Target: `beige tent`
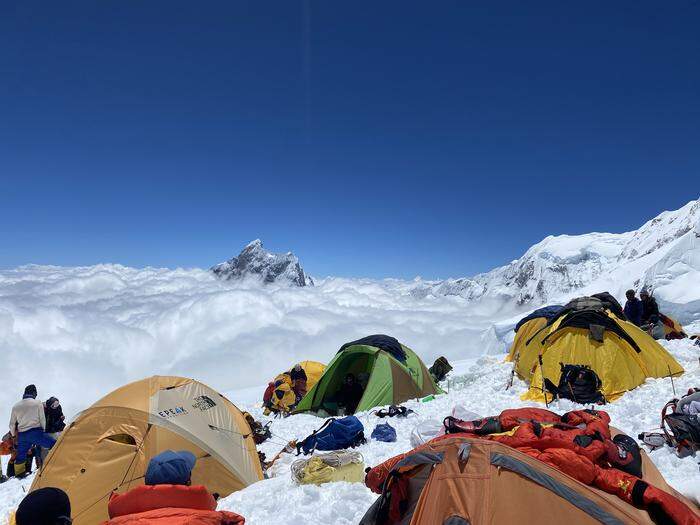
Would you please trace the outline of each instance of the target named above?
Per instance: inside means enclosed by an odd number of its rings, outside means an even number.
[[[65,490],[70,497],[75,525],[93,525],[107,519],[107,505],[111,491],[122,493],[143,483],[143,477],[150,458],[167,449],[192,451],[198,459],[192,477],[193,484],[203,484],[211,491],[225,496],[263,478],[259,460],[249,427],[240,411],[229,401],[211,388],[193,379],[174,377],[154,376],[117,389],[80,414],[66,429],[50,453],[40,474],[35,477],[31,490],[51,486]]]

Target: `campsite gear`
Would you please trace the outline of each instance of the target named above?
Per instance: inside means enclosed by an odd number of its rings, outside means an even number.
[[[397,438],[396,431],[388,422],[383,424],[377,424],[371,434],[371,438],[378,441],[387,442],[395,442]]]
[[[685,457],[689,455],[693,455],[700,450],[700,415],[695,410],[696,403],[700,403],[700,389],[690,389],[687,395],[680,399],[674,399],[670,401],[663,407],[661,417],[661,427],[668,445],[676,449],[676,454],[680,457]]]
[[[678,401],[676,409],[677,412],[689,414],[696,414],[700,413],[700,388],[690,388],[685,396],[684,396]]]
[[[386,352],[396,359],[401,362],[406,362],[408,357],[404,347],[396,338],[381,334],[375,334],[344,344],[337,353],[341,353],[352,346],[368,346],[378,348]]]
[[[429,402],[435,399],[435,396],[432,394],[429,395],[424,397],[420,399],[420,402],[424,403]]]
[[[11,434],[8,431],[2,438],[0,442],[0,456],[5,455],[11,455],[14,451],[15,447],[14,446],[14,440]]]
[[[462,405],[455,405],[451,412],[452,417],[464,420],[472,420],[481,419],[480,415],[466,408]]]
[[[379,406],[398,404],[410,399],[443,392],[435,384],[425,365],[415,353],[407,347],[399,343],[401,354],[393,343],[394,339],[387,336],[373,336],[365,339],[376,345],[349,343],[343,346],[326,368],[318,383],[312,388],[296,407],[295,413],[309,411],[318,413],[323,410],[330,414],[337,414],[337,394],[343,380],[349,372],[354,374],[364,391],[355,411],[360,412]]]
[[[414,525],[479,525],[509,523],[534,524],[551,523],[558,517],[570,525],[620,525],[624,524],[651,525],[655,523],[694,524],[700,519],[697,506],[673,490],[663,479],[651,461],[645,457],[643,480],[613,469],[605,469],[589,462],[567,449],[561,457],[562,463],[538,450],[521,451],[494,441],[487,441],[464,434],[439,438],[373,468],[366,476],[366,485],[379,496],[360,521],[360,525],[380,525],[404,523]],[[570,474],[559,465],[568,466],[577,465]]]
[[[515,376],[517,367],[519,362],[520,354],[521,353],[517,352],[513,360],[513,367],[512,367],[508,382],[506,386],[506,391],[513,386]]]
[[[550,305],[537,309],[526,316],[519,321],[514,328],[514,332],[519,332],[520,328],[526,323],[531,320],[536,319],[543,319],[548,320],[557,317],[562,310],[564,309],[564,305]]]
[[[624,313],[624,310],[622,306],[613,295],[606,291],[604,292],[597,293],[590,296],[593,298],[599,299],[602,303],[603,308],[611,312],[619,318],[626,321],[629,321]]]
[[[123,494],[112,493],[108,504],[109,520],[102,525],[239,525],[243,525],[245,520],[236,513],[225,511],[216,511],[217,504],[214,496],[202,485],[193,486],[171,485],[147,485],[139,486]]]
[[[401,405],[391,405],[386,409],[381,409],[377,411],[373,412],[376,416],[380,418],[389,417],[406,417],[410,414],[415,412],[413,410]]]
[[[350,482],[363,482],[365,470],[362,455],[358,452],[350,451],[316,455],[308,459],[300,459],[291,464],[291,474],[294,481],[301,484],[314,484],[318,485],[329,482],[343,481]]]
[[[444,356],[441,356],[436,359],[434,363],[428,370],[436,383],[443,381],[447,375],[453,368]]]
[[[501,432],[502,428],[498,417],[490,417],[467,421],[456,418],[452,416],[448,416],[443,420],[444,430],[445,434],[468,432],[477,435],[487,435]]]
[[[623,434],[613,436],[612,441],[617,447],[617,451],[612,450],[610,446],[608,452],[614,454],[607,459],[617,468],[636,477],[642,477],[642,462],[641,451],[635,440],[629,436]]]
[[[286,416],[318,381],[326,368],[324,364],[314,361],[301,361],[289,370],[278,375],[273,381],[269,383],[263,395],[263,405],[265,409],[265,415],[271,412]],[[297,366],[301,370],[294,370]]]
[[[662,323],[664,332],[664,336],[666,340],[683,339],[688,337],[684,331],[682,325],[678,321],[674,319],[669,316],[660,313],[659,318]]]
[[[49,486],[60,487],[68,493],[74,510],[75,525],[91,525],[107,519],[107,497],[113,491],[121,492],[142,484],[149,460],[164,450],[188,450],[198,458],[192,473],[192,484],[206,484],[209,490],[226,496],[264,478],[250,429],[241,412],[227,399],[211,388],[193,379],[178,377],[154,376],[122,387],[112,392],[78,415],[64,431],[46,461],[42,470],[35,478],[31,490]]]
[[[348,416],[341,419],[331,418],[326,421],[322,426],[302,441],[298,442],[296,446],[298,456],[303,452],[306,456],[316,450],[337,450],[347,448],[353,448],[367,442],[364,436],[364,427],[357,417],[353,416]]]
[[[542,516],[566,516],[567,524],[696,523],[700,516],[698,507],[668,486],[647,456],[639,451],[639,478],[609,465],[612,453],[619,457],[622,448],[626,457],[615,460],[629,468],[636,458],[628,452],[628,437],[613,437],[614,429],[609,428],[609,416],[603,411],[582,410],[560,415],[540,408],[505,410],[494,419],[498,420],[501,433],[477,436],[469,433],[453,434],[440,437],[376,466],[367,473],[365,483],[373,491],[381,495],[362,520],[361,524],[408,523],[419,525],[510,523],[540,523]]]
[[[263,460],[261,463],[264,471],[269,470],[274,464],[282,455],[284,453],[291,453],[295,451],[297,442],[296,440],[292,440],[285,445],[269,462]]]
[[[557,398],[569,399],[577,403],[584,404],[605,404],[605,398],[600,390],[602,385],[601,381],[597,374],[589,367],[585,365],[577,365],[560,363],[561,369],[561,375],[557,386],[547,378],[544,379],[545,389],[551,393]]]
[[[418,424],[411,433],[410,438],[410,445],[414,448],[427,442],[436,437],[445,433],[444,426],[442,422],[435,420],[427,420]]]
[[[683,368],[664,348],[638,327],[616,316],[614,312],[605,307],[606,303],[594,297],[573,299],[555,318],[534,318],[524,323],[517,332],[507,360],[516,361],[515,372],[520,378],[530,383],[530,389],[522,398],[528,400],[549,401],[549,395],[544,387],[545,378],[558,385],[561,374],[561,364],[587,366],[597,375],[601,382],[600,390],[607,402],[613,401],[628,391],[640,385],[649,377],[659,378],[683,374]],[[591,336],[591,325],[605,328],[602,332],[602,343]],[[593,327],[594,335],[600,336],[599,328]]]
[[[260,444],[264,442],[268,439],[272,437],[269,427],[271,424],[270,420],[264,425],[254,419],[252,415],[248,412],[243,412],[243,415],[251,430],[253,439],[256,445]]]
[[[67,494],[60,489],[52,487],[46,487],[30,493],[20,502],[15,515],[15,521],[17,525],[69,525],[72,523],[71,516],[71,504]]]
[[[663,433],[645,432],[638,435],[638,439],[642,441],[645,445],[649,446],[652,451],[656,449],[660,448],[667,444],[666,436]]]

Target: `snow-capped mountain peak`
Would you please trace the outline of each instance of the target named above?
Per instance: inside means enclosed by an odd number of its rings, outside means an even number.
[[[297,257],[291,251],[284,254],[274,254],[264,249],[261,239],[255,239],[246,245],[239,255],[212,267],[211,271],[219,277],[228,280],[250,277],[260,279],[264,284],[278,282],[300,287],[307,286],[313,286],[314,283],[310,276],[306,275]]]
[[[700,278],[700,255],[694,255],[700,243],[694,229],[700,230],[700,200],[694,200],[677,210],[663,212],[634,231],[622,233],[592,233],[581,235],[567,235],[549,236],[527,250],[523,256],[502,267],[471,277],[438,281],[417,281],[410,292],[417,297],[448,295],[460,296],[470,301],[488,301],[489,304],[531,309],[542,304],[568,300],[572,295],[607,290],[616,295],[624,296],[624,289],[646,286],[658,291],[661,299],[673,302],[680,291],[669,287],[670,281],[684,282],[689,279]],[[689,296],[684,292],[682,300],[687,301]]]

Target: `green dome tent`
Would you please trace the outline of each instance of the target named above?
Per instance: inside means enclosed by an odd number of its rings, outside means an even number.
[[[395,338],[384,335],[373,335],[344,345],[329,364],[318,382],[298,404],[294,413],[323,410],[332,415],[337,415],[337,395],[347,374],[351,373],[357,378],[364,391],[355,411],[359,412],[378,406],[396,404],[412,399],[442,392],[435,384],[424,363],[412,350],[398,342]]]

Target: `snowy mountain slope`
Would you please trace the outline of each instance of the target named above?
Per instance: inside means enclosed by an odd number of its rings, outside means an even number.
[[[419,297],[447,295],[457,295],[472,301],[489,301],[512,307],[519,305],[524,309],[532,309],[542,304],[560,301],[588,290],[599,291],[607,289],[619,296],[627,288],[645,286],[657,289],[661,299],[674,302],[666,285],[668,280],[665,276],[672,275],[671,280],[691,280],[700,267],[697,257],[688,257],[686,252],[695,237],[694,228],[700,219],[700,200],[690,202],[678,210],[663,213],[641,226],[638,230],[619,234],[595,233],[573,236],[566,235],[550,236],[532,247],[520,258],[507,265],[473,277],[440,281],[416,281],[410,293]],[[663,259],[665,269],[673,267],[671,274],[656,266]],[[684,260],[682,265],[675,264],[678,259]],[[687,302],[689,297],[683,296],[681,302]],[[696,298],[700,299],[699,290]]]
[[[274,254],[264,249],[261,241],[256,239],[243,248],[239,255],[225,262],[216,265],[210,269],[219,277],[227,280],[251,277],[258,278],[265,284],[279,282],[301,287],[306,286],[313,286],[314,282],[310,277],[306,275],[297,258],[293,253],[289,252],[285,254]]]

